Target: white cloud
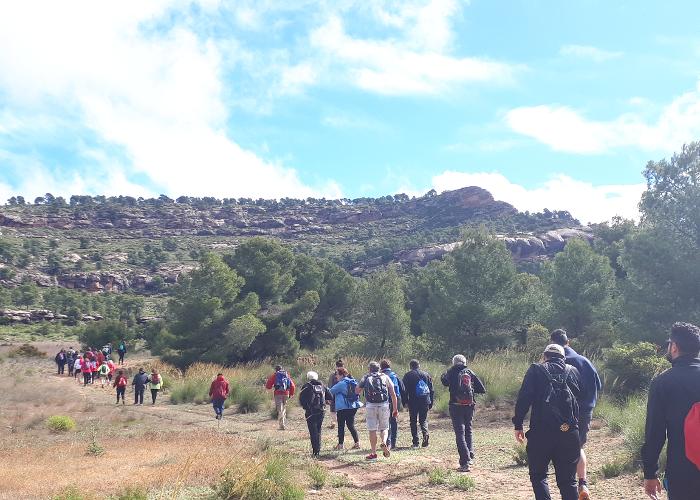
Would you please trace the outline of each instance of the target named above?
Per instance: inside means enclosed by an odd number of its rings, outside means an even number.
[[[607,61],[619,58],[623,56],[623,52],[615,51],[608,51],[593,46],[583,45],[565,45],[560,48],[559,54],[563,56],[571,56],[583,59],[588,59],[598,63]]]
[[[655,122],[649,122],[637,113],[623,114],[611,120],[591,120],[586,118],[579,112],[566,106],[546,105],[516,108],[506,113],[505,120],[508,126],[516,132],[535,139],[558,151],[586,154],[602,153],[615,148],[624,147],[634,147],[647,151],[671,152],[678,149],[683,145],[700,137],[700,83],[695,90],[683,94],[664,107]]]
[[[608,220],[617,215],[634,219],[639,219],[638,204],[642,193],[647,187],[643,184],[601,185],[597,186],[587,182],[577,180],[565,175],[556,175],[536,188],[528,188],[512,182],[500,173],[471,173],[452,171],[446,171],[432,178],[433,188],[438,192],[457,189],[468,186],[479,186],[491,192],[495,199],[510,203],[521,211],[539,212],[546,208],[550,210],[566,210],[584,223],[599,222]]]
[[[147,175],[166,194],[268,197],[290,196],[303,197],[330,194],[320,189],[313,189],[302,182],[295,170],[260,158],[235,142],[226,132],[228,113],[223,97],[221,51],[211,40],[202,40],[183,23],[165,31],[143,29],[144,24],[161,20],[172,8],[185,12],[191,2],[184,0],[168,0],[106,4],[84,0],[66,3],[26,1],[2,4],[0,11],[0,91],[9,97],[4,105],[21,119],[31,120],[34,115],[62,116],[71,112],[102,141],[122,148],[128,160],[127,165],[109,165],[115,177],[104,179],[126,188],[131,186],[124,184],[128,174],[141,173]],[[288,67],[283,83],[291,90],[313,78],[310,67]],[[205,2],[201,8],[215,8],[218,2]],[[83,189],[94,191],[94,185],[84,184]],[[336,195],[338,185],[327,184]],[[100,181],[90,176],[90,182]]]

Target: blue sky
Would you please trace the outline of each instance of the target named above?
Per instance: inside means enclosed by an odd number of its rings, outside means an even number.
[[[566,209],[585,221],[600,221],[618,214],[635,217],[637,200],[644,187],[641,172],[648,160],[668,157],[685,143],[700,138],[700,36],[697,31],[698,2],[481,0],[383,1],[279,1],[155,0],[147,2],[36,2],[29,0],[0,5],[0,196],[53,194],[210,195],[221,197],[360,197],[404,192],[414,195],[478,184],[522,210]]]

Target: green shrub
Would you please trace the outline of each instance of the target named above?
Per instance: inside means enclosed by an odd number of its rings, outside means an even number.
[[[44,357],[48,354],[39,350],[34,346],[26,343],[11,351],[9,355],[11,357]]]
[[[431,485],[442,485],[446,483],[449,476],[449,471],[443,468],[432,468],[428,473],[428,483]]]
[[[530,364],[525,353],[504,350],[499,352],[482,355],[478,355],[469,363],[469,367],[478,375],[485,385],[487,393],[484,398],[484,402],[493,402],[514,401],[517,396],[523,377]]]
[[[185,378],[173,385],[170,391],[171,403],[175,404],[194,403],[201,404],[209,401],[208,392],[211,383],[206,380],[195,378]]]
[[[327,481],[328,477],[328,472],[326,468],[318,464],[312,464],[308,470],[307,473],[311,481],[311,484],[314,489],[318,490],[322,489],[325,485]]]
[[[471,490],[475,487],[475,483],[474,479],[470,476],[466,475],[459,475],[455,477],[450,481],[451,486],[455,488],[463,491],[467,491]]]
[[[74,420],[67,416],[52,416],[47,419],[46,424],[49,429],[54,432],[64,432],[69,431],[75,428],[76,424]]]
[[[605,463],[601,468],[601,472],[603,476],[607,479],[617,477],[624,472],[627,465],[625,461],[621,459],[616,459]]]
[[[532,325],[527,329],[526,336],[525,352],[529,361],[536,362],[541,356],[546,346],[551,343],[549,330],[541,324],[536,323]]]
[[[136,488],[128,487],[127,489],[117,495],[109,498],[114,498],[114,500],[148,500],[148,495],[146,491],[140,488]]]
[[[610,381],[607,385],[609,391],[613,391],[620,395],[626,395],[647,388],[652,378],[669,366],[664,357],[657,355],[657,347],[647,341],[636,344],[619,344],[605,351],[605,369],[607,373],[607,377]]]
[[[71,486],[64,489],[59,494],[52,497],[52,500],[84,500],[85,496],[75,487]]]
[[[349,478],[345,475],[331,475],[331,486],[334,488],[340,488],[349,487],[353,485]]]
[[[234,401],[238,406],[238,412],[245,414],[258,412],[260,408],[263,396],[259,390],[249,387],[242,386],[235,393]]]
[[[528,466],[528,459],[527,455],[526,446],[524,443],[519,443],[514,445],[512,449],[512,458],[516,465],[521,466]]]

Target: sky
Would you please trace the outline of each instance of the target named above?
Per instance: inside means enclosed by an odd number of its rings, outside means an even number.
[[[691,1],[429,0],[384,1],[171,0],[121,1],[74,0],[69,2],[23,0],[0,3],[0,201],[19,194],[30,200],[47,192],[68,197],[73,194],[200,196],[270,198],[293,197],[351,198],[401,193],[413,195],[477,185],[524,211],[567,210],[584,222],[599,222],[615,216],[638,217],[637,204],[645,185],[642,173],[647,161],[667,158],[700,135],[700,3]]]

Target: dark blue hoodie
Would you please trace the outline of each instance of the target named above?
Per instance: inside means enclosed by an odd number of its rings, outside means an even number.
[[[565,345],[564,349],[565,353],[565,363],[575,367],[579,372],[582,385],[581,395],[578,399],[579,409],[580,413],[592,411],[596,404],[598,396],[598,392],[602,389],[602,384],[599,376],[593,364],[585,357],[577,353],[571,348]]]

